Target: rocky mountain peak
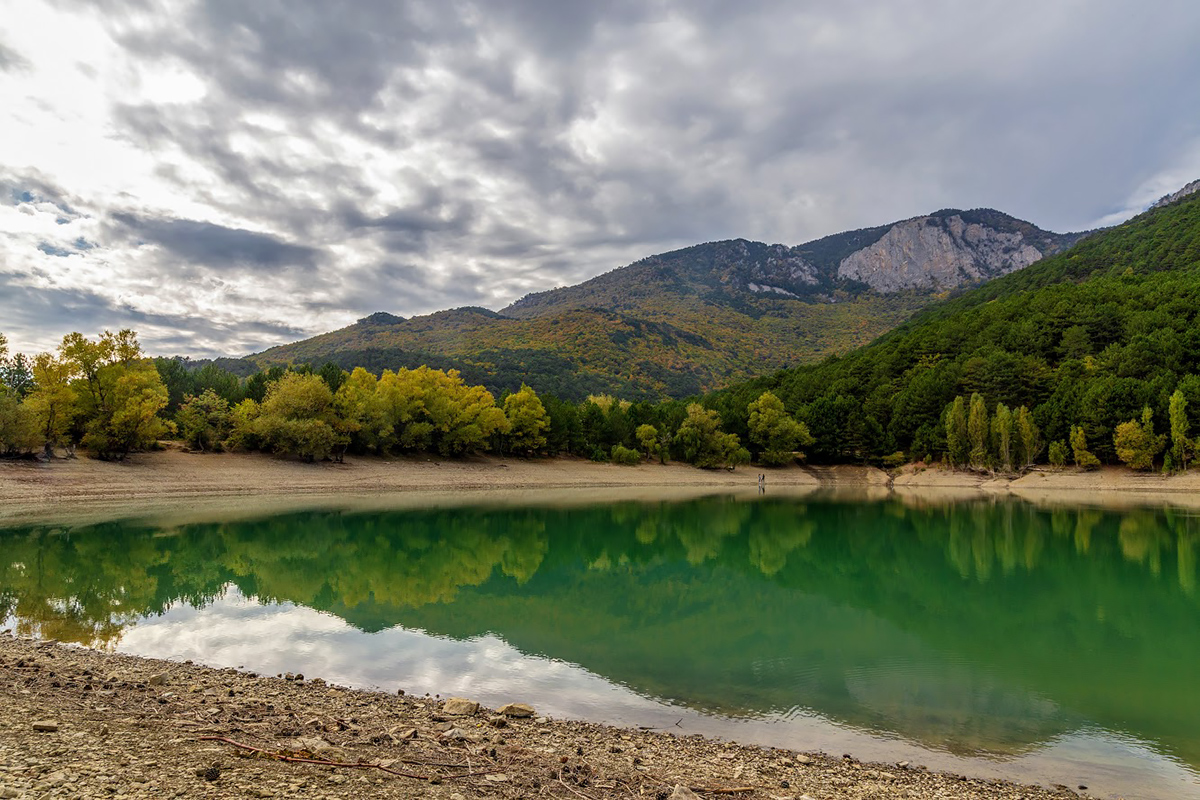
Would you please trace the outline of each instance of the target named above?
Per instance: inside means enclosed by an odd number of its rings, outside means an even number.
[[[1151,209],[1159,208],[1176,202],[1190,195],[1200,191],[1200,178],[1189,183],[1176,192],[1164,196],[1149,207]]]

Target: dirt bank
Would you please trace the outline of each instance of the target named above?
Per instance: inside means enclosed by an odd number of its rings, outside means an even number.
[[[618,729],[590,723],[504,716],[486,709],[455,716],[438,698],[386,695],[328,686],[316,676],[259,677],[243,672],[118,655],[12,637],[6,631],[0,639],[0,798],[202,797],[409,798],[645,798],[732,797],[760,800],[847,798],[1058,798],[1079,796],[1067,788],[1049,789],[932,773],[915,764],[865,764],[846,758],[743,746],[654,731]],[[538,698],[512,698],[536,706]]]
[[[344,503],[390,495],[389,506],[405,503],[397,494],[409,495],[413,504],[428,505],[461,500],[473,493],[487,492],[491,502],[507,498],[526,500],[539,492],[563,495],[563,490],[575,490],[581,500],[584,492],[591,500],[655,498],[715,488],[757,491],[758,469],[702,470],[684,464],[619,466],[572,458],[538,459],[504,459],[490,456],[460,459],[350,457],[343,463],[307,463],[257,454],[200,454],[170,450],[137,455],[124,462],[103,462],[87,458],[46,461],[0,460],[0,524],[75,510],[103,512],[105,508],[152,512],[156,506],[179,511],[187,508],[235,511],[240,499],[251,500],[258,514],[273,507],[291,508],[335,498]],[[768,486],[774,491],[809,491],[822,487],[821,479],[799,467],[769,471]]]

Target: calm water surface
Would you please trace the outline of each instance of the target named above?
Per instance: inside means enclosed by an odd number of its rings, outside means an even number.
[[[480,506],[381,512],[326,510],[234,522],[167,526],[128,522],[69,529],[33,525],[0,531],[0,620],[22,632],[128,652],[271,672],[296,671],[345,685],[471,696],[489,705],[528,700],[545,713],[884,760],[906,760],[977,775],[1086,786],[1097,795],[1153,798],[1200,797],[1200,597],[1196,588],[1200,519],[1172,510],[1041,509],[1011,500],[913,506],[895,500],[864,502],[714,496],[686,502],[526,508]]]

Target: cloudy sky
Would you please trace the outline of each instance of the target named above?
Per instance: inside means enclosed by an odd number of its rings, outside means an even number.
[[[738,236],[787,244],[948,207],[992,206],[1059,232],[1119,221],[1200,174],[1200,5],[1192,1],[864,0],[820,4],[790,0],[491,0],[476,3],[453,0],[0,0],[0,328],[18,351],[50,350],[65,332],[132,326],[153,354],[241,354],[344,325],[377,309],[409,316],[464,304],[499,308],[527,292],[571,284],[650,254],[698,242]]]

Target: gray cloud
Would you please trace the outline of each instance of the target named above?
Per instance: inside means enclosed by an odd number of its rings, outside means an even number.
[[[29,61],[16,51],[7,45],[2,41],[0,41],[0,71],[15,71],[28,69],[29,65]]]
[[[127,213],[113,213],[112,218],[140,240],[160,245],[172,254],[188,263],[222,269],[238,267],[276,270],[291,268],[307,270],[316,267],[321,252],[314,248],[286,243],[271,235],[246,230],[234,229],[195,220],[163,218],[146,218]]]
[[[0,271],[0,293],[5,299],[6,329],[22,333],[39,330],[82,331],[90,335],[106,329],[136,328],[144,342],[154,342],[159,348],[153,354],[175,352],[167,348],[172,345],[182,354],[197,352],[242,355],[264,349],[273,342],[294,340],[305,334],[301,328],[256,320],[247,320],[230,323],[215,322],[199,314],[164,314],[147,312],[119,303],[87,289],[31,288],[22,284],[19,276]],[[41,349],[50,349],[60,336],[43,344]]]
[[[820,8],[780,0],[604,3],[361,0],[357,3],[105,0],[103,6],[59,0],[117,42],[119,65],[81,64],[123,88],[105,94],[109,135],[147,164],[146,174],[109,194],[48,162],[38,173],[0,161],[0,181],[23,209],[52,202],[65,229],[61,240],[41,230],[0,245],[0,256],[19,257],[26,285],[36,271],[56,279],[69,262],[116,270],[144,309],[155,276],[165,276],[161,292],[183,298],[178,313],[226,305],[231,320],[259,320],[255,297],[271,297],[278,314],[308,334],[384,309],[408,316],[460,304],[501,307],[525,292],[572,283],[650,254],[701,241],[743,237],[790,244],[946,207],[992,206],[1058,231],[1115,221],[1200,174],[1200,51],[1200,8],[1183,0],[1155,0],[1134,15],[1118,0],[1048,6],[1029,0],[964,4],[946,0],[864,0]],[[200,90],[139,94],[148,75],[188,74]],[[12,38],[35,75],[41,63],[35,43]]]

